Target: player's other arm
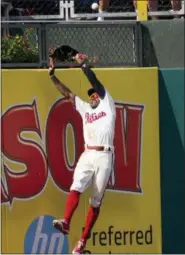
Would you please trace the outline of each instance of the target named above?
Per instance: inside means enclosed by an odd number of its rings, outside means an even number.
[[[54,74],[54,67],[50,68],[49,69],[49,75],[56,88],[60,91],[59,92],[71,101],[75,108],[80,114],[82,117],[84,114],[84,112],[87,106],[87,103],[86,103],[77,96],[72,93],[70,89],[61,82]]]
[[[75,102],[75,96],[68,87],[63,84],[55,75],[55,69],[54,67],[50,67],[49,70],[49,75],[53,83],[60,93],[67,98],[74,104]]]
[[[96,76],[95,74],[91,69],[89,65],[85,63],[85,64],[81,65],[83,66],[81,67],[84,73],[89,81],[91,85],[94,89],[101,99],[104,99],[106,92],[104,87],[97,77]]]

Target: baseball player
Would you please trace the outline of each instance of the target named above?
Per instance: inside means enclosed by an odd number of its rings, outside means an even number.
[[[85,144],[85,149],[80,158],[74,171],[73,182],[71,186],[69,195],[68,195],[63,219],[55,220],[53,222],[54,227],[56,228],[64,234],[68,234],[70,229],[70,225],[72,217],[78,205],[81,194],[91,185],[92,191],[90,202],[84,229],[80,239],[72,252],[74,254],[83,254],[88,237],[99,215],[101,205],[105,190],[111,174],[113,163],[114,148],[113,144],[115,124],[116,115],[115,104],[111,96],[98,79],[88,64],[85,64],[78,53],[75,58],[78,63],[81,64],[81,68],[92,86],[88,91],[89,103],[83,101],[77,96],[72,93],[69,88],[64,85],[54,74],[55,69],[54,65],[49,68],[49,75],[56,88],[74,105],[76,110],[78,111],[82,118],[83,124],[83,132]]]

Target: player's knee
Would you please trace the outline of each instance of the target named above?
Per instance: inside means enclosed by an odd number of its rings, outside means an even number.
[[[97,208],[101,206],[101,202],[103,202],[99,199],[90,198],[89,201],[92,207]]]
[[[70,188],[70,191],[74,190],[80,193],[83,193],[84,191],[84,187],[78,183],[73,182],[73,183]]]

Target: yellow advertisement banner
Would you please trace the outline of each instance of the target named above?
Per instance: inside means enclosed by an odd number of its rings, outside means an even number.
[[[61,96],[51,81],[46,70],[2,70],[2,140],[1,149],[3,157],[1,180],[2,239],[2,253],[21,253],[28,254],[32,253],[57,254],[70,253],[80,237],[85,223],[85,219],[89,204],[89,190],[82,195],[79,206],[72,220],[69,236],[64,236],[52,227],[53,218],[62,218],[66,199],[72,180],[73,172],[79,157],[83,150],[84,145],[81,118],[69,101]],[[115,156],[115,166],[107,188],[101,211],[100,216],[89,238],[86,249],[86,253],[161,253],[161,224],[159,150],[158,82],[158,68],[128,69],[95,69],[97,76],[108,90],[116,102]],[[84,100],[88,100],[87,91],[90,85],[80,69],[70,69],[68,70],[56,70],[56,76],[75,93]]]

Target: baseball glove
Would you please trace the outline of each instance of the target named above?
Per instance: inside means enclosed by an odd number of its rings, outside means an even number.
[[[55,49],[50,49],[49,52],[50,63],[50,67],[54,67],[56,62],[72,62],[74,61],[78,63],[79,64],[79,68],[84,62],[86,62],[92,67],[94,67],[94,64],[96,64],[98,59],[97,57],[94,57],[90,59],[88,57],[86,54],[81,53],[77,50],[68,45],[63,45]]]
[[[50,50],[49,55],[49,57],[58,62],[74,61],[74,57],[78,54],[79,54],[79,51],[78,51],[70,46],[68,45],[63,45],[59,47],[54,50]]]

